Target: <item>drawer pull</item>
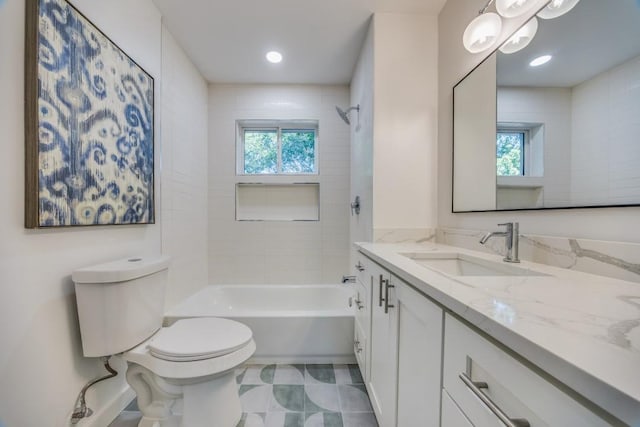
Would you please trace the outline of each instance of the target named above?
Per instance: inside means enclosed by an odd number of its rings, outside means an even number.
[[[391,284],[390,283],[388,279],[386,280],[385,281],[385,314],[387,314],[389,310],[389,308],[391,308],[395,307],[395,305],[389,304],[389,288],[394,288],[395,286]]]
[[[470,390],[475,395],[480,399],[483,403],[502,423],[508,427],[530,427],[530,423],[526,419],[518,418],[511,418],[506,415],[503,410],[498,407],[486,394],[481,391],[481,389],[488,388],[488,384],[484,382],[473,382],[466,373],[462,373],[458,376],[462,381]]]
[[[356,269],[360,272],[366,271],[365,270],[365,268],[359,260],[358,262],[355,266]]]
[[[379,307],[382,307],[382,302],[384,301],[383,297],[383,293],[382,288],[384,279],[382,274],[380,274],[379,277]]]

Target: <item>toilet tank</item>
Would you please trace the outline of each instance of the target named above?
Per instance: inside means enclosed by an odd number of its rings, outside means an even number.
[[[97,357],[117,354],[130,349],[141,343],[156,332],[162,326],[164,311],[165,292],[168,279],[169,257],[157,256],[124,259],[80,269],[72,272],[72,279],[75,284],[77,306],[84,357]]]

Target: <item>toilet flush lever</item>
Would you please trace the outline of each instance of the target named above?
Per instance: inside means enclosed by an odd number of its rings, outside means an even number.
[[[356,196],[354,200],[351,204],[351,215],[359,215],[360,213],[360,197],[358,196]]]

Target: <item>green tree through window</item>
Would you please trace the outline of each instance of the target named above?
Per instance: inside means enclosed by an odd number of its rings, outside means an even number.
[[[524,176],[524,142],[525,134],[522,132],[497,132],[497,176]]]
[[[242,173],[247,174],[304,174],[317,173],[316,166],[317,162],[316,155],[317,150],[316,143],[316,129],[274,128],[243,128],[241,134],[243,138],[241,156]]]

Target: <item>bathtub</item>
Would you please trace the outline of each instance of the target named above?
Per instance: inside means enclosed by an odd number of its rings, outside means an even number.
[[[355,293],[352,285],[216,285],[206,287],[173,308],[165,315],[165,324],[169,325],[179,319],[197,317],[221,317],[236,320],[243,323],[252,329],[257,348],[251,363],[355,363],[353,348],[354,326],[354,308],[350,307],[350,299]]]

